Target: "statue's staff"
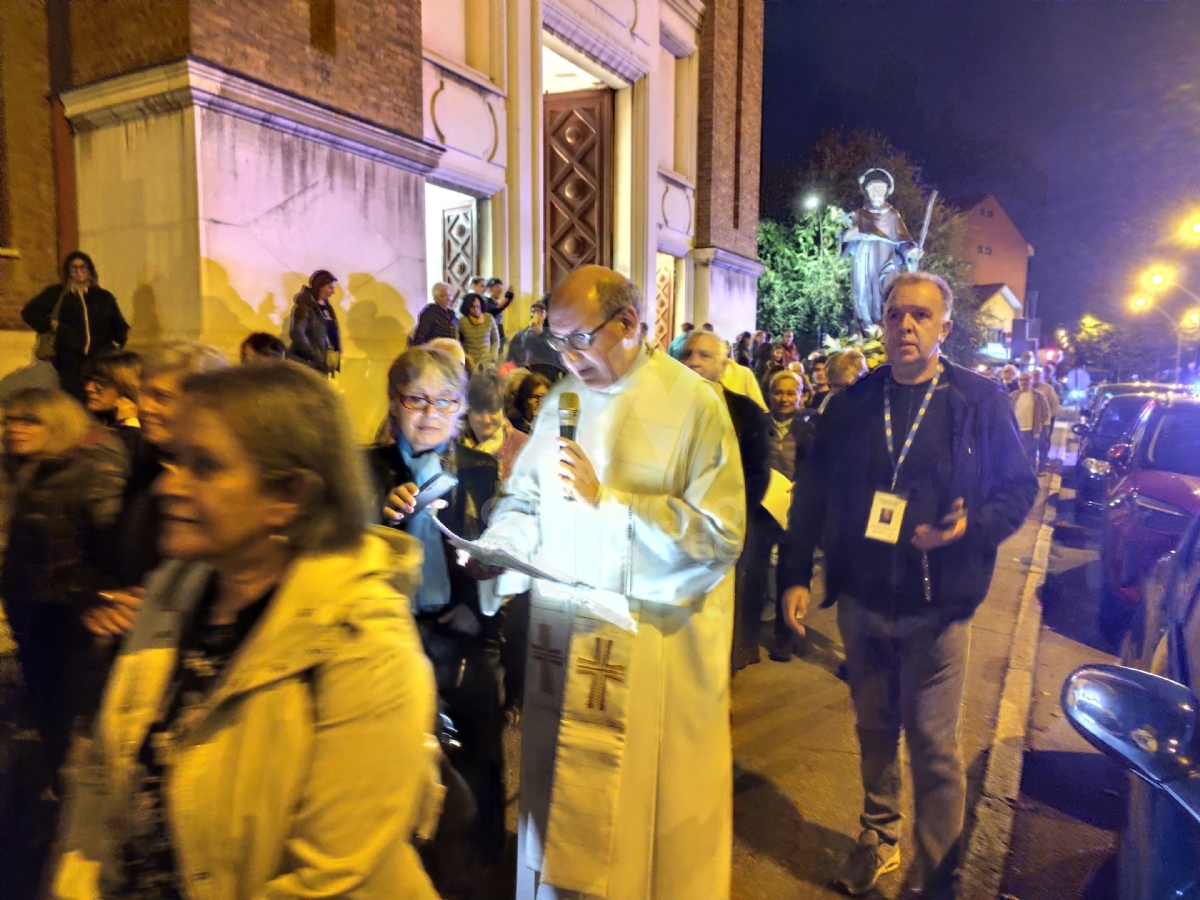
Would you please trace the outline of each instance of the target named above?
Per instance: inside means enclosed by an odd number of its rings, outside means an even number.
[[[938,192],[935,188],[929,198],[917,247],[923,256],[923,249],[931,223],[931,219],[935,202],[938,196]],[[916,263],[919,267],[919,255]]]

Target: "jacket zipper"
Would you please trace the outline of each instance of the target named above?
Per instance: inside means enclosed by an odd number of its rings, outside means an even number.
[[[88,355],[90,348],[90,326],[88,312],[86,306],[86,294],[81,294],[80,296],[85,334],[85,338],[83,352],[84,357]]]

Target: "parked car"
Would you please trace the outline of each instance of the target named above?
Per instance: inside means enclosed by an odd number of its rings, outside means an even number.
[[[1119,837],[1117,897],[1121,900],[1200,900],[1200,697],[1200,520],[1195,518],[1176,550],[1157,561],[1143,587],[1145,601],[1136,636],[1131,633],[1122,648],[1122,666],[1088,666],[1074,672],[1063,685],[1062,704],[1069,720],[1089,742],[1131,771],[1127,819]]]
[[[1075,502],[1076,522],[1081,523],[1091,515],[1103,510],[1105,498],[1105,485],[1112,468],[1107,456],[1109,449],[1126,437],[1139,414],[1148,402],[1159,395],[1139,392],[1110,396],[1089,421],[1077,423],[1071,429],[1080,438],[1077,455],[1075,479]]]
[[[1093,419],[1100,408],[1106,404],[1109,399],[1119,394],[1138,393],[1159,393],[1186,390],[1185,386],[1181,385],[1153,382],[1130,382],[1126,383],[1104,383],[1092,386],[1088,400],[1080,409],[1080,421],[1089,421]]]
[[[1192,519],[1200,512],[1200,401],[1178,395],[1166,395],[1148,401],[1132,428],[1127,441],[1113,445],[1107,453],[1110,466],[1101,554],[1104,583],[1108,596],[1132,608],[1140,602],[1140,584],[1157,559],[1175,548]]]

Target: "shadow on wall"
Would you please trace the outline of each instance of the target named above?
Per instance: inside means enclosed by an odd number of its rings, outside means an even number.
[[[392,286],[378,281],[370,273],[349,273],[346,279],[346,287],[353,300],[348,311],[339,309],[344,346],[346,350],[338,380],[341,388],[347,396],[357,398],[358,412],[365,417],[365,421],[355,421],[361,435],[368,438],[374,435],[375,428],[386,414],[386,375],[392,361],[404,351],[415,323],[402,294]]]
[[[155,287],[160,278],[157,273],[145,268],[138,274],[138,283],[131,297],[130,318],[131,338],[140,343],[152,342],[160,339],[163,332],[160,306]]]

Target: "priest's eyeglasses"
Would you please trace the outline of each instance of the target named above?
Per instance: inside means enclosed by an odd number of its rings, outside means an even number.
[[[439,413],[446,414],[452,414],[458,412],[461,407],[461,401],[456,398],[432,398],[421,395],[411,395],[401,394],[399,399],[403,407],[409,410],[424,412],[431,408]]]
[[[597,334],[629,307],[623,306],[612,313],[598,326],[590,332],[576,331],[564,337],[560,337],[548,329],[544,332],[546,341],[553,350],[560,354],[569,348],[578,351],[585,351],[591,348]]]

